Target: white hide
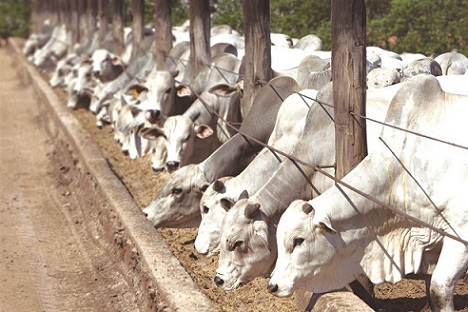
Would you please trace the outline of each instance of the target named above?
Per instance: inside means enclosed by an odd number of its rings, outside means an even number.
[[[332,181],[314,173],[313,168],[298,164],[297,166],[290,160],[285,160],[271,178],[258,191],[248,198],[237,202],[227,213],[223,221],[220,243],[220,253],[215,283],[226,290],[234,289],[250,281],[256,277],[268,274],[276,258],[276,247],[275,228],[282,213],[295,198],[311,198],[315,192],[321,193],[332,185]],[[299,143],[291,155],[309,164],[327,166],[333,165],[335,161],[334,138],[333,108],[327,105],[323,107],[315,103],[309,110],[304,130]],[[383,121],[390,101],[400,86],[396,85],[369,94],[366,108],[367,116],[378,121]],[[373,149],[380,129],[379,125],[368,121],[367,141],[369,150]],[[332,90],[331,84],[319,92],[318,98],[323,102]],[[256,210],[253,218],[247,217],[249,211]],[[310,186],[306,178],[311,179],[313,187]],[[322,100],[322,92],[325,98]],[[239,249],[233,247],[238,245]],[[300,172],[297,167],[301,168]]]
[[[277,296],[290,296],[296,288],[320,293],[343,287],[361,274],[366,274],[373,283],[398,282],[407,274],[429,272],[430,265],[439,259],[432,274],[431,291],[433,309],[443,311],[453,311],[453,290],[455,282],[466,271],[468,264],[468,251],[467,246],[396,214],[344,187],[334,187],[309,202],[295,201],[281,218],[277,231],[279,256],[268,289]],[[376,149],[345,177],[342,181],[381,201],[425,223],[452,234],[466,241],[468,237],[468,212],[466,208],[468,180],[468,154],[465,149],[442,143],[389,127],[384,127],[380,135],[381,139]],[[407,82],[394,97],[386,117],[386,123],[449,142],[468,146],[466,116],[468,112],[468,96],[445,93],[436,78],[430,75],[418,75]]]
[[[271,151],[267,148],[263,148],[257,157],[236,177],[225,182],[221,192],[216,192],[211,184],[204,194],[200,202],[200,210],[202,219],[195,242],[195,248],[200,254],[205,254],[209,257],[219,252],[219,244],[222,222],[227,211],[237,200],[242,191],[245,190],[252,194],[258,190],[273,174],[284,159],[284,157]],[[289,154],[293,151],[301,135],[303,129],[308,108],[312,103],[312,99],[315,99],[318,90],[303,90],[299,93],[307,97],[304,97],[296,93],[291,95],[285,99],[278,112],[275,126],[267,144],[281,151]]]
[[[468,73],[468,58],[462,54],[457,52],[446,52],[436,57],[434,60],[438,62],[441,66],[442,71],[443,75],[462,75]]]

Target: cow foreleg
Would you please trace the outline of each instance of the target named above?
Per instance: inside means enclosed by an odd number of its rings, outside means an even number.
[[[429,300],[432,311],[439,311],[443,312],[454,311],[453,296],[455,284],[468,267],[468,247],[458,242],[448,238],[445,238],[438,262],[432,275],[430,289],[430,298]]]

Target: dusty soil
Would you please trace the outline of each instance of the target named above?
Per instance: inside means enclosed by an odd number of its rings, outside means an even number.
[[[216,287],[212,280],[214,276],[217,263],[217,257],[208,259],[196,252],[193,244],[197,233],[196,229],[161,229],[160,232],[167,242],[174,254],[206,295],[213,301],[217,309],[228,312],[235,311],[297,311],[294,298],[280,299],[269,295],[266,289],[267,280],[260,278],[245,286],[235,291],[226,292]],[[85,109],[78,109],[72,112],[83,126],[94,138],[115,172],[125,184],[137,204],[141,208],[145,207],[158,192],[169,174],[165,172],[155,173],[151,171],[149,157],[131,160],[121,152],[119,145],[113,139],[111,126],[100,129],[95,126],[95,116]],[[375,291],[379,311],[385,312],[408,311],[420,311],[425,304],[425,294],[423,281],[408,279],[395,285],[385,284],[377,285]],[[459,280],[455,296],[455,306],[457,311],[468,311],[468,283]],[[67,97],[64,91],[57,88],[56,92],[65,105]],[[48,75],[43,75],[46,80]]]
[[[33,311],[61,312],[72,311],[163,311],[167,310],[142,268],[138,267],[138,257],[124,229],[120,228],[116,216],[111,209],[99,209],[107,206],[103,196],[96,188],[95,181],[84,168],[50,117],[44,105],[40,102],[20,64],[20,59],[9,49],[1,48],[0,53],[0,92],[0,193],[0,311],[10,312]]]

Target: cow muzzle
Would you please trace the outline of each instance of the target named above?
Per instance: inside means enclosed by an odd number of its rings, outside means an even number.
[[[267,288],[269,292],[269,293],[274,294],[278,291],[278,285],[276,284],[268,284]]]
[[[158,110],[146,110],[145,113],[145,118],[149,123],[154,124],[158,121],[161,114],[162,113]]]
[[[220,287],[224,284],[224,280],[220,277],[219,276],[215,276],[214,279],[215,284]]]
[[[180,164],[178,161],[169,161],[165,163],[167,164],[166,165],[167,169],[171,171],[174,170],[178,169]]]

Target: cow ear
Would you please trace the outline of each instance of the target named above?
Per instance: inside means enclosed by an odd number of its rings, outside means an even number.
[[[120,64],[120,60],[119,57],[115,56],[111,58],[111,61],[113,65],[115,65]]]
[[[239,196],[238,201],[242,199],[248,199],[249,197],[248,191],[247,190],[243,190]]]
[[[219,180],[216,180],[213,184],[213,190],[216,192],[221,193],[224,188],[225,187],[223,182],[218,179]]]
[[[324,218],[318,221],[318,227],[321,232],[325,232],[332,235],[335,235],[337,232],[332,226],[329,218],[327,217]]]
[[[133,117],[136,118],[137,116],[138,115],[143,112],[142,111],[139,107],[134,106],[130,106],[130,111]]]
[[[176,87],[176,94],[180,97],[188,97],[192,95],[191,89],[184,85],[180,85]]]
[[[121,103],[122,107],[123,107],[129,104],[127,100],[124,95],[121,95]]]
[[[308,203],[307,202],[303,204],[302,209],[305,214],[309,214],[313,211],[313,207]]]
[[[150,140],[155,140],[159,137],[161,136],[165,137],[164,130],[158,127],[145,127],[138,131],[138,135],[139,135],[144,138]]]
[[[266,222],[260,221],[256,221],[258,222],[254,222],[254,231],[257,236],[258,236],[266,248],[271,251],[271,248],[269,247],[268,232],[268,226]]]
[[[239,90],[235,87],[225,84],[218,84],[209,89],[208,92],[219,96],[231,96],[233,93],[238,91]]]
[[[201,139],[204,139],[210,137],[213,133],[213,129],[207,125],[201,124],[203,125],[200,125],[194,126],[194,131],[197,137]]]
[[[88,60],[84,60],[81,64],[83,66],[88,65],[92,65],[92,60],[86,59]]]
[[[234,202],[226,198],[222,198],[221,200],[220,198],[220,203],[223,209],[227,211],[231,209],[234,204]]]
[[[244,214],[247,219],[253,219],[257,214],[259,210],[260,206],[261,205],[257,203],[255,204],[251,204],[249,203],[246,207],[244,213]]]
[[[140,93],[145,92],[149,92],[149,89],[145,86],[141,84],[134,84],[130,86],[129,86],[124,94],[131,95],[135,98],[137,98]]]

